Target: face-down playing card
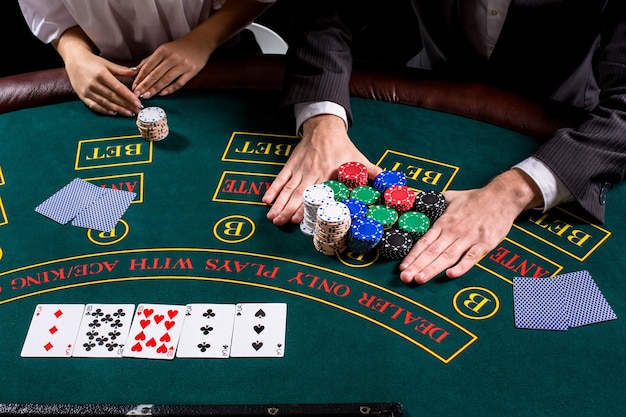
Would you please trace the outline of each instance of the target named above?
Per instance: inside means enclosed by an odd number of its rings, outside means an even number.
[[[231,350],[231,357],[284,357],[285,348],[287,304],[283,303],[241,303],[236,305]]]
[[[149,304],[139,304],[135,313],[129,336],[123,350],[123,357],[129,357],[170,360],[174,358],[184,319],[185,306],[181,305]]]
[[[616,315],[606,300],[588,271],[585,270],[559,275],[559,279],[563,281],[566,288],[569,317],[568,323],[570,327],[577,327],[589,324],[617,319]]]
[[[565,285],[561,280],[554,278],[542,278],[518,277],[513,279],[513,289],[515,324],[516,328],[566,331],[568,328],[568,322],[567,297]]]
[[[110,232],[116,225],[137,195],[132,192],[107,188],[103,188],[104,192],[90,205],[76,215],[71,225],[105,232]]]
[[[123,348],[129,333],[134,311],[134,304],[87,304],[84,310],[81,323],[76,340],[76,345],[72,355],[75,357],[87,357],[118,358],[122,357]]]
[[[235,304],[187,304],[184,321],[176,356],[182,358],[228,358],[230,354],[235,310]]]
[[[21,357],[71,357],[75,346],[75,342],[85,304],[41,304],[36,306],[21,353]]]
[[[99,198],[103,194],[105,189],[78,178],[76,178],[51,196],[34,209],[36,212],[45,216],[61,224],[66,224],[87,207]]]

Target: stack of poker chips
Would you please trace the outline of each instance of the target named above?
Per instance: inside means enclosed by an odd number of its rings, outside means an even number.
[[[372,186],[383,195],[387,189],[393,186],[401,186],[406,185],[407,180],[405,174],[400,171],[394,170],[386,170],[382,171],[374,178]]]
[[[350,209],[344,204],[337,201],[323,203],[317,210],[317,219],[314,230],[313,242],[316,249],[320,252],[326,255],[335,255],[344,251],[347,247],[347,234],[351,224]]]
[[[407,212],[413,208],[416,194],[411,188],[405,185],[392,185],[384,190],[384,201],[385,205],[395,210],[400,215],[403,213]]]
[[[413,206],[413,210],[426,214],[428,216],[431,226],[444,212],[447,205],[445,198],[441,192],[431,190],[429,191],[422,191],[416,194],[415,200]]]
[[[147,107],[140,111],[137,117],[136,123],[140,133],[145,140],[152,141],[160,141],[166,138],[169,133],[169,129],[165,112],[162,108],[156,107]]]
[[[384,233],[384,227],[377,221],[366,217],[354,219],[351,224],[347,240],[347,246],[350,251],[361,254],[370,252],[376,248]]]
[[[352,221],[357,218],[364,217],[367,213],[368,207],[363,201],[357,199],[349,198],[342,201],[349,208]]]
[[[359,200],[364,202],[368,206],[370,206],[378,203],[381,195],[379,191],[368,185],[361,185],[351,190],[350,194],[350,198]]]
[[[337,180],[328,180],[321,183],[328,186],[333,189],[334,195],[334,199],[340,202],[349,198],[350,194],[350,190],[347,185]]]
[[[305,233],[314,236],[314,245],[318,251],[330,255],[341,253],[346,248],[361,255],[377,249],[383,259],[400,259],[407,255],[416,241],[422,237],[431,226],[443,213],[446,208],[446,202],[442,193],[437,191],[415,191],[406,185],[407,180],[404,173],[394,170],[383,171],[371,182],[367,181],[367,171],[365,165],[357,162],[342,164],[338,172],[338,180],[330,180],[307,189],[303,198],[305,206],[305,218],[300,226]],[[327,204],[332,201],[342,203],[341,210],[335,207],[331,216],[331,209],[320,210],[322,204]],[[328,213],[317,216],[317,210]],[[342,212],[340,222],[337,212]],[[346,226],[349,230],[344,234]]]
[[[430,227],[430,220],[427,215],[421,212],[415,211],[409,211],[404,213],[399,217],[398,222],[398,228],[399,230],[407,232],[411,234],[415,241],[422,237]]]
[[[344,163],[338,167],[338,181],[344,184],[351,190],[357,187],[364,185],[368,185],[369,180],[368,177],[367,167],[363,164],[358,162],[348,162]]]
[[[382,225],[385,230],[389,229],[394,226],[398,218],[398,214],[396,210],[390,207],[383,205],[374,205],[369,207],[366,213],[366,217],[377,221],[382,224]]]
[[[390,260],[401,259],[408,255],[414,243],[414,239],[410,233],[394,228],[385,231],[380,241],[377,246],[382,257]]]
[[[325,203],[334,202],[334,191],[329,186],[322,184],[313,184],[306,189],[303,195],[304,213],[304,218],[300,224],[300,228],[302,232],[313,237],[315,231],[315,227],[317,220],[317,212],[320,206]]]

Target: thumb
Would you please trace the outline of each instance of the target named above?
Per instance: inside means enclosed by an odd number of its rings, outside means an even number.
[[[369,179],[373,179],[383,170],[380,167],[372,163],[368,163],[367,165],[368,175]]]
[[[114,75],[126,77],[130,77],[134,76],[138,73],[139,69],[138,67],[129,67],[121,65],[111,63],[109,67],[109,69]]]

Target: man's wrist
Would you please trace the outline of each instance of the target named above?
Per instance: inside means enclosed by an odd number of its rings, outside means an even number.
[[[344,132],[346,127],[342,118],[335,115],[329,114],[321,114],[309,118],[305,120],[302,126],[302,134],[310,134],[315,131],[327,131],[331,133],[339,131]]]
[[[345,108],[336,103],[328,101],[322,101],[320,102],[304,102],[295,104],[294,108],[294,112],[296,120],[296,130],[297,134],[301,135],[304,122],[312,117],[320,115],[335,115],[344,121],[344,130],[347,130],[348,126],[347,114]]]
[[[530,176],[520,169],[513,168],[495,177],[488,186],[492,187],[496,190],[496,195],[500,196],[508,201],[519,209],[519,212],[529,209],[538,208],[543,206],[543,196],[540,189]]]

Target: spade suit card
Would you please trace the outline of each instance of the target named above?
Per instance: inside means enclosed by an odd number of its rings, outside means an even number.
[[[71,357],[74,349],[78,330],[80,325],[85,304],[39,304],[35,308],[21,353],[21,357]]]
[[[185,316],[176,356],[183,358],[228,358],[230,354],[235,310],[235,304],[199,304],[187,304],[185,312]]]
[[[129,335],[123,350],[123,357],[173,360],[175,354],[183,324],[185,305],[149,304],[138,304],[131,326]]]
[[[84,310],[81,323],[76,340],[76,345],[73,352],[73,357],[122,358],[123,348],[129,334],[135,306],[134,304],[87,304]]]
[[[283,303],[240,303],[235,306],[235,312],[230,357],[283,357],[285,349],[287,305]]]

